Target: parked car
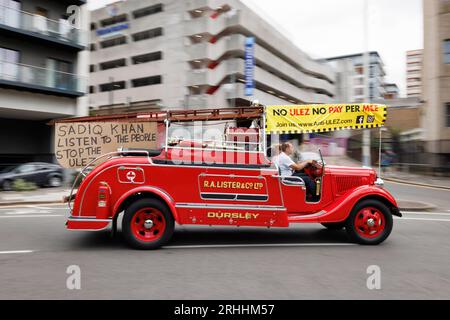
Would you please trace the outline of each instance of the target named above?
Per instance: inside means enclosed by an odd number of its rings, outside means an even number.
[[[8,167],[4,169],[0,173],[0,185],[3,190],[7,191],[12,190],[14,181],[21,179],[26,181],[35,183],[37,186],[42,187],[46,186],[51,187],[58,187],[62,185],[63,181],[63,168],[56,164],[36,162],[34,163],[29,163]]]

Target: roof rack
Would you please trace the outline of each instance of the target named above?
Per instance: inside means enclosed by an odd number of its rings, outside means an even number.
[[[252,119],[261,117],[264,112],[263,106],[243,106],[245,107],[223,108],[188,110],[176,110],[158,111],[143,113],[135,113],[99,116],[93,116],[72,118],[60,119],[51,121],[49,124],[62,123],[85,122],[128,121],[139,121],[162,122],[169,120],[171,122],[182,122],[205,121],[216,121],[240,119]]]

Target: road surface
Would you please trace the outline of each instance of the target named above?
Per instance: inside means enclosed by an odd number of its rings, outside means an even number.
[[[406,186],[388,183],[386,187],[398,197],[437,203],[438,209],[428,213],[412,212],[394,221],[394,229],[389,239],[380,246],[371,247],[355,245],[348,242],[345,231],[329,231],[318,225],[297,225],[287,229],[275,229],[207,227],[177,227],[173,240],[163,249],[156,251],[135,251],[124,246],[119,235],[113,239],[108,232],[80,232],[66,231],[64,226],[67,209],[63,206],[28,206],[0,209],[0,299],[450,299],[450,199],[448,191]],[[80,290],[69,290],[67,286],[68,268],[75,265],[80,268]],[[372,266],[379,267],[381,289],[370,290],[367,285]]]

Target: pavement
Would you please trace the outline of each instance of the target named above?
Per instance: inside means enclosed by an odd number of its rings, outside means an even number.
[[[6,192],[4,191],[0,191],[0,207],[4,206],[19,205],[47,204],[62,203],[63,197],[69,195],[71,189],[66,187],[62,187],[60,188],[42,188],[34,191],[18,192],[10,191]]]
[[[450,190],[450,177],[431,176],[427,175],[419,174],[409,171],[402,171],[396,168],[390,168],[382,172],[381,177],[385,180],[417,185],[422,186],[427,186]],[[325,162],[330,165],[337,165],[358,167],[361,166],[361,162],[351,159],[347,157],[326,157]],[[378,171],[378,167],[374,167],[374,169]]]
[[[403,172],[395,169],[391,169],[388,171],[383,173],[382,177],[385,181],[389,181],[408,184],[411,185],[430,187],[448,190],[450,190],[450,177],[445,177],[429,176],[417,174],[409,172]]]

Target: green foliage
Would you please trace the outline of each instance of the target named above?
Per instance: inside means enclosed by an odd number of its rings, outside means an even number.
[[[19,191],[17,192],[26,191],[33,191],[38,189],[37,185],[36,184],[32,182],[28,182],[22,179],[17,179],[19,180],[15,180],[12,187],[14,191]]]

